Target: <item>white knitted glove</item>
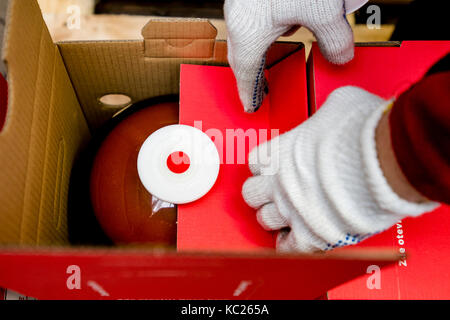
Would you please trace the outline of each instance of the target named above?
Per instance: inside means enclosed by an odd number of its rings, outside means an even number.
[[[296,128],[260,146],[251,152],[249,157],[250,169],[255,176],[248,179],[243,186],[243,197],[250,206],[257,209],[257,219],[266,230],[277,230],[290,226],[290,231],[280,231],[277,241],[277,250],[285,251],[316,252],[357,243],[388,228],[407,216],[416,216],[434,209],[440,204],[434,203],[415,204],[399,198],[393,191],[384,176],[378,161],[376,147],[375,130],[382,115],[390,101],[386,101],[361,89],[353,87],[344,87],[333,92],[326,102],[314,116]]]
[[[258,109],[262,102],[265,88],[264,70],[266,53],[270,45],[279,37],[288,31],[294,26],[301,25],[313,32],[318,41],[321,51],[328,60],[337,64],[344,64],[354,57],[354,47],[352,30],[345,16],[346,12],[344,0],[225,0],[224,11],[228,34],[228,60],[236,76],[240,97],[246,112],[252,112]]]

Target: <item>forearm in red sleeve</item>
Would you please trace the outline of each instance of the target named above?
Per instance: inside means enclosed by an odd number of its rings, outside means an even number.
[[[397,99],[391,112],[389,118],[392,145],[398,163],[404,174],[412,186],[430,200],[450,204],[450,70],[429,74]]]

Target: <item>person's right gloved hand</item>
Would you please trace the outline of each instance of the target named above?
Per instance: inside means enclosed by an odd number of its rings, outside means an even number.
[[[228,34],[228,59],[236,77],[240,97],[246,112],[255,112],[260,106],[264,97],[265,83],[264,70],[266,53],[271,44],[284,34],[296,26],[304,26],[313,32],[318,41],[321,51],[330,62],[337,64],[343,64],[351,60],[354,55],[354,49],[353,32],[346,18],[345,0],[225,0],[224,11]]]
[[[249,166],[253,176],[244,183],[242,190],[243,198],[249,206],[257,210],[257,220],[267,230],[281,230],[277,239],[277,250],[283,252],[293,251],[307,253],[324,251],[357,243],[375,234],[383,231],[408,216],[417,216],[436,209],[440,204],[432,201],[414,202],[401,198],[394,190],[382,170],[377,149],[376,132],[379,122],[392,103],[357,87],[343,87],[334,91],[318,111],[309,119],[290,131],[258,146],[249,154]]]

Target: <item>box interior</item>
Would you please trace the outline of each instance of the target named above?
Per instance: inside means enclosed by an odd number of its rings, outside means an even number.
[[[5,245],[45,246],[68,245],[67,200],[71,170],[78,153],[89,141],[93,133],[126,105],[108,105],[99,101],[104,95],[121,94],[131,98],[131,103],[157,96],[178,93],[180,68],[181,63],[217,65],[226,65],[226,42],[214,40],[218,31],[205,19],[185,19],[177,21],[160,19],[150,21],[142,30],[143,40],[123,41],[105,41],[53,43],[36,2],[11,1],[9,9],[3,56],[8,68],[9,100],[4,126],[0,134],[0,151],[8,156],[0,158],[0,183],[9,187],[0,194],[0,201],[3,205],[3,213],[0,217],[0,244]],[[269,51],[268,64],[274,63],[298,48],[298,43],[278,43]]]

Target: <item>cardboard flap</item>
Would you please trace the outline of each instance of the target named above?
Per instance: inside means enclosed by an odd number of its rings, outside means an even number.
[[[142,29],[142,34],[145,44],[145,57],[156,58],[176,58],[180,57],[187,58],[214,58],[214,51],[215,39],[217,35],[217,31],[213,25],[208,21],[204,19],[181,19],[177,20],[171,19],[153,19]]]
[[[316,111],[326,100],[331,91],[342,86],[351,85],[363,88],[386,99],[397,97],[422,77],[434,63],[450,51],[450,41],[405,41],[401,42],[386,42],[373,44],[369,43],[358,43],[355,52],[355,58],[349,63],[344,66],[333,65],[326,60],[320,52],[318,44],[314,42],[308,63],[310,70],[310,90],[312,112]],[[373,61],[367,64],[369,60]]]
[[[47,29],[36,1],[10,0],[3,55],[8,68],[9,99],[5,123],[0,135],[0,184],[2,188],[0,195],[0,202],[2,206],[0,213],[0,244],[58,244],[67,242],[67,225],[66,206],[67,192],[70,172],[77,147],[89,134],[86,123],[57,47],[53,42]]]
[[[40,251],[21,249],[0,252],[0,285],[21,293],[41,300],[54,299],[194,299],[250,299],[254,300],[283,299],[313,299],[317,298],[333,287],[359,276],[365,281],[371,276],[370,267],[374,266],[390,270],[389,265],[398,260],[398,255],[390,251],[375,251],[344,253],[337,252],[324,255],[275,255],[266,253],[246,255],[240,254],[185,254],[165,253],[147,250],[118,249],[110,250],[69,249],[62,251],[41,249]],[[81,272],[79,290],[68,290],[65,285],[76,272]]]
[[[235,78],[231,69],[226,67],[182,65],[180,84],[180,124],[194,126],[202,130],[213,139],[219,152],[221,163],[219,176],[214,186],[207,195],[195,202],[178,206],[178,236],[177,247],[179,251],[194,250],[231,251],[256,251],[274,247],[275,234],[267,232],[260,226],[256,219],[256,212],[245,203],[241,194],[241,189],[244,182],[251,174],[247,165],[247,154],[257,144],[262,143],[274,135],[288,131],[307,119],[307,98],[305,50],[301,49],[281,61],[267,71],[269,94],[258,111],[252,114],[245,113],[237,91]]]

